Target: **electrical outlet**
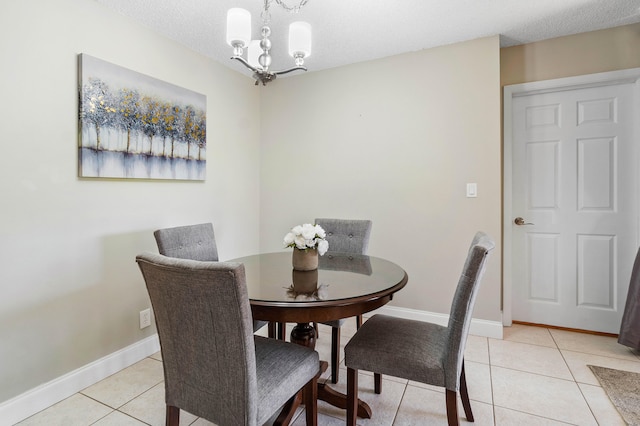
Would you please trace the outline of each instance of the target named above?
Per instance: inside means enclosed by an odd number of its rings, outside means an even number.
[[[140,311],[139,316],[140,329],[143,329],[150,326],[151,324],[151,317],[150,308]]]

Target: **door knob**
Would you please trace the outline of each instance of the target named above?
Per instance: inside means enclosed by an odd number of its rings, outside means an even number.
[[[526,225],[535,225],[532,223],[525,222],[525,220],[521,217],[516,217],[514,221],[515,224],[519,226]]]

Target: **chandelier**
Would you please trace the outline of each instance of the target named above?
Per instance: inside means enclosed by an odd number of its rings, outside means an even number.
[[[311,50],[311,25],[301,21],[291,23],[289,27],[289,54],[295,60],[295,66],[290,68],[278,71],[270,71],[272,59],[270,54],[271,42],[269,38],[271,34],[270,23],[271,17],[269,9],[273,1],[289,12],[297,13],[309,0],[301,0],[297,6],[290,7],[282,0],[264,0],[264,6],[261,14],[262,24],[260,40],[251,40],[251,15],[247,10],[240,8],[229,9],[227,16],[227,31],[226,38],[227,42],[233,49],[233,55],[230,59],[239,61],[253,72],[253,77],[256,81],[255,85],[261,83],[265,85],[280,75],[299,70],[304,71],[308,70],[304,65],[304,59],[310,56]],[[247,60],[243,56],[245,47],[247,50]]]

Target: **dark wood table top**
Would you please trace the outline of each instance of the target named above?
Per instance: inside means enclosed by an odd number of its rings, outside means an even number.
[[[250,256],[228,260],[243,263],[245,267],[247,286],[254,319],[282,322],[318,322],[350,317],[368,312],[387,303],[395,292],[401,289],[406,285],[408,278],[406,272],[397,264],[377,257],[353,254],[329,252],[319,258],[318,270],[305,272],[293,271],[291,250]]]

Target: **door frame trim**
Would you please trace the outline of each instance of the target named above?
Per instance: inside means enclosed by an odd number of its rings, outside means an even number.
[[[503,241],[502,302],[503,309],[502,316],[504,326],[512,326],[512,260],[512,232],[513,226],[512,219],[512,147],[513,141],[512,130],[512,98],[536,94],[627,83],[635,83],[634,98],[634,116],[640,116],[640,68],[629,69],[540,81],[504,86],[503,101]],[[640,138],[640,120],[635,120],[634,133],[636,138]],[[640,169],[636,176],[636,181],[640,183]],[[640,218],[638,218],[639,224],[638,228],[640,231]],[[635,238],[640,239],[639,234]]]

